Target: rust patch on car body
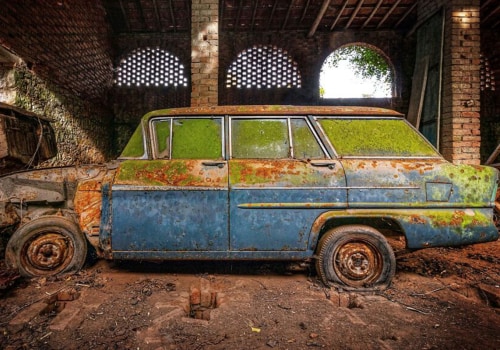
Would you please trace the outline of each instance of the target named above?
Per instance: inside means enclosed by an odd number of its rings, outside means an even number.
[[[120,167],[116,176],[115,185],[159,186],[168,186],[177,187],[181,186],[192,187],[201,187],[209,185],[215,187],[227,187],[227,177],[212,176],[217,173],[217,169],[203,165],[203,161],[197,160],[154,160],[146,162],[139,160],[128,160],[121,163]]]

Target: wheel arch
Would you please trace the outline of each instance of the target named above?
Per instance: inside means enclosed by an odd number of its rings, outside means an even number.
[[[374,228],[385,236],[402,236],[406,237],[405,231],[399,221],[391,216],[358,214],[354,213],[347,213],[327,212],[318,217],[313,224],[311,233],[310,248],[312,251],[316,251],[320,240],[328,231],[338,227],[350,225],[362,225]]]

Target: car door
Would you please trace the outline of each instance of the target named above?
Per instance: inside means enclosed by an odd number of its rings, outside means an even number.
[[[206,251],[224,251],[228,249],[228,168],[224,156],[223,138],[224,132],[223,118],[197,117],[159,117],[150,121],[152,157],[148,160],[126,160],[120,164],[112,189],[112,247],[114,256],[135,257],[151,258],[160,257],[176,257],[175,252],[184,257],[201,257],[197,252]]]
[[[344,172],[338,160],[330,158],[306,117],[273,117],[259,118],[231,117],[230,122],[230,150],[231,158],[229,162],[230,214],[230,250],[235,251],[247,251],[258,257],[258,251],[269,252],[261,257],[272,257],[272,252],[284,252],[303,251],[307,249],[311,227],[315,219],[324,211],[339,208],[345,208],[347,203]]]

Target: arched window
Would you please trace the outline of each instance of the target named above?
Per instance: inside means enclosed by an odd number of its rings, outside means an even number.
[[[388,59],[381,54],[376,48],[361,44],[352,44],[340,48],[336,50],[327,57],[322,66],[320,76],[320,97],[327,98],[367,98],[392,97],[393,93],[393,71]]]
[[[226,87],[247,88],[301,88],[301,79],[300,72],[296,64],[288,54],[287,52],[275,46],[265,46],[259,45],[246,50],[240,53],[237,58],[230,66],[227,72],[226,81]]]
[[[144,86],[148,87],[187,86],[188,82],[185,72],[184,66],[180,61],[178,57],[172,55],[166,51],[159,48],[141,48],[133,51],[123,59],[117,69],[117,74],[115,83],[119,86]]]

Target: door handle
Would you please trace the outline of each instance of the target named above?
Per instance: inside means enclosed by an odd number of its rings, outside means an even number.
[[[219,168],[223,168],[225,166],[225,162],[221,161],[205,161],[201,163],[206,166],[217,166]]]
[[[333,162],[326,162],[312,161],[309,163],[313,166],[318,167],[327,167],[332,170],[335,169],[336,165],[337,164]]]

